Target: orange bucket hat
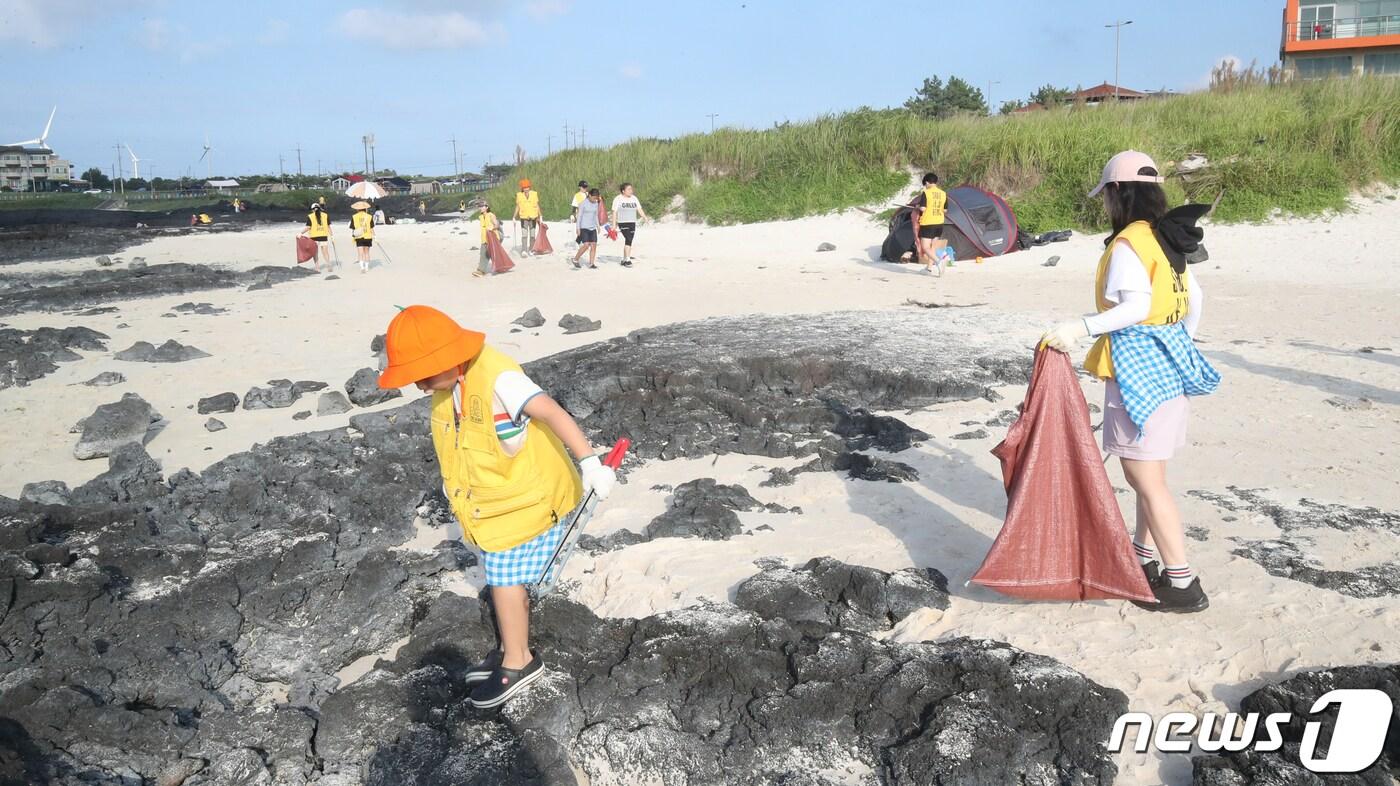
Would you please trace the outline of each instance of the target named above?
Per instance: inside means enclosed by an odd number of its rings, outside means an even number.
[[[531,181],[528,179],[521,179],[519,182],[519,187],[522,189],[527,188],[531,186]]]
[[[385,348],[388,360],[387,366],[378,379],[379,388],[397,388],[406,386],[472,360],[479,354],[484,344],[485,334],[462,328],[448,315],[432,307],[414,304],[402,310],[391,322],[386,333]]]

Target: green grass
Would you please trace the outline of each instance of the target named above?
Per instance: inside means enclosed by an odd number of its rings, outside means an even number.
[[[1207,92],[1117,106],[1074,107],[1010,117],[924,120],[896,110],[860,110],[766,130],[723,130],[669,140],[637,139],[606,149],[567,150],[525,165],[517,176],[530,177],[541,194],[547,220],[565,216],[579,178],[601,187],[608,202],[622,181],[633,181],[651,216],[664,214],[676,195],[684,196],[686,217],[719,225],[791,218],[877,202],[896,196],[907,182],[909,170],[935,169],[945,184],[975,183],[1008,197],[1021,223],[1032,232],[1063,228],[1099,229],[1105,221],[1100,204],[1086,197],[1106,159],[1125,147],[1147,151],[1163,168],[1190,153],[1206,154],[1214,166],[1188,180],[1170,176],[1166,186],[1172,201],[1211,201],[1224,190],[1215,218],[1226,221],[1260,220],[1276,210],[1303,216],[1346,208],[1349,194],[1373,183],[1400,184],[1400,79],[1358,78],[1211,93]],[[499,214],[509,217],[516,189],[514,177],[486,194]]]

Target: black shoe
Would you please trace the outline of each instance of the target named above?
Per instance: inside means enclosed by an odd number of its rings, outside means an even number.
[[[622,260],[621,265],[629,268],[633,266],[632,260],[628,259],[624,259],[626,260]]]
[[[504,655],[500,649],[492,649],[481,662],[471,668],[464,677],[464,682],[469,685],[475,684],[486,680],[496,668],[500,666]]]
[[[1159,564],[1154,560],[1141,565],[1149,587],[1154,588],[1162,581],[1161,570]]]
[[[1204,610],[1209,607],[1209,601],[1201,586],[1198,576],[1186,588],[1176,588],[1165,578],[1157,585],[1153,589],[1158,602],[1154,604],[1137,603],[1140,607],[1150,610],[1171,613],[1192,613]]]
[[[491,673],[488,678],[479,684],[471,693],[469,701],[477,709],[487,709],[499,706],[513,697],[542,675],[545,670],[541,657],[535,656],[526,666],[518,670],[498,666]]]

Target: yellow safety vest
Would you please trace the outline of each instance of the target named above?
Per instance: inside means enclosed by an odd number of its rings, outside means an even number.
[[[373,227],[373,219],[367,212],[359,211],[352,216],[353,227],[362,233],[358,239],[372,240],[374,236]]]
[[[313,239],[319,239],[323,240],[327,238],[329,234],[329,218],[325,211],[314,211],[308,214],[308,220],[310,223],[309,236]]]
[[[495,219],[494,214],[488,211],[482,211],[479,216],[479,221],[481,228],[481,242],[485,245],[488,241],[488,232],[495,230]]]
[[[1112,239],[1100,259],[1095,280],[1095,295],[1097,312],[1102,313],[1117,305],[1104,297],[1104,289],[1113,248],[1118,240],[1126,240],[1147,271],[1152,288],[1149,315],[1139,324],[1150,325],[1173,324],[1181,320],[1188,311],[1189,303],[1188,285],[1190,272],[1179,274],[1175,272],[1155,236],[1149,223],[1145,221],[1137,221],[1127,226]],[[1111,379],[1114,375],[1110,346],[1110,334],[1100,335],[1087,355],[1084,369],[1100,379]]]
[[[523,447],[513,458],[505,454],[496,433],[493,411],[495,381],[503,371],[522,371],[516,362],[488,345],[469,365],[461,383],[462,412],[459,418],[451,390],[432,394],[431,429],[447,497],[467,539],[486,551],[499,552],[515,547],[548,530],[575,508],[583,495],[579,474],[560,439],[546,426],[529,421]]]
[[[519,191],[516,195],[516,205],[518,213],[518,217],[522,219],[534,219],[538,218],[540,214],[539,205],[539,193],[532,190],[527,194]]]
[[[920,217],[919,226],[925,226],[942,225],[945,220],[946,192],[935,185],[931,185],[922,189],[925,197],[925,205]]]

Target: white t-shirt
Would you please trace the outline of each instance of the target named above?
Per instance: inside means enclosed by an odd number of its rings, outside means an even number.
[[[1115,241],[1106,275],[1103,295],[1105,299],[1118,305],[1107,311],[1084,318],[1091,335],[1099,335],[1122,329],[1146,319],[1150,311],[1152,287],[1146,268],[1129,243]],[[1203,305],[1203,294],[1193,270],[1186,274],[1188,293],[1188,309],[1182,320],[1188,334],[1194,337],[1199,323]]]
[[[615,221],[619,223],[635,223],[638,219],[640,208],[640,201],[635,195],[628,197],[619,193],[614,199],[612,206]]]
[[[493,415],[497,436],[506,455],[515,456],[523,446],[526,438],[529,419],[523,412],[524,407],[534,397],[543,393],[542,389],[522,372],[504,371],[497,377],[493,391]],[[461,395],[459,386],[453,389],[454,405],[461,409]]]

